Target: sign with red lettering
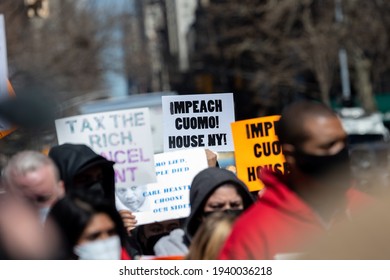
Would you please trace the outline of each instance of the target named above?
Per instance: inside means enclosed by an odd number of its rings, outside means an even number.
[[[235,152],[235,159],[237,171],[237,176],[246,183],[250,191],[256,191],[262,189],[263,185],[259,178],[259,176],[264,169],[269,169],[275,172],[284,173],[287,169],[287,168],[281,146],[275,132],[275,125],[279,120],[281,116],[270,116],[268,117],[264,117],[240,121],[231,124],[233,133]]]
[[[170,151],[188,148],[196,148],[194,147],[208,148],[213,151],[233,151],[233,142],[230,123],[235,121],[233,93],[226,93],[222,94],[207,94],[162,96],[162,102],[164,125],[164,151]]]
[[[122,110],[91,114],[80,115],[61,119],[55,121],[57,136],[59,144],[70,143],[86,144],[97,153],[114,162],[116,187],[128,187],[156,182],[156,176],[154,166],[152,135],[150,124],[149,108],[140,108],[136,109]]]

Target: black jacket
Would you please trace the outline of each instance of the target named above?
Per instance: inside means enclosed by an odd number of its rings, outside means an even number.
[[[115,206],[115,175],[113,167],[114,163],[97,154],[89,147],[83,144],[72,144],[66,143],[52,148],[49,153],[49,157],[53,159],[59,170],[61,179],[64,181],[66,193],[76,189],[73,184],[74,176],[93,166],[98,165],[103,166],[103,179],[102,186],[103,184],[104,196]]]
[[[232,172],[227,170],[214,167],[210,167],[203,170],[195,176],[192,182],[190,192],[190,198],[191,212],[186,221],[185,231],[187,240],[191,240],[200,225],[200,219],[203,213],[203,208],[209,197],[217,188],[223,184],[230,183],[236,186],[238,192],[243,199],[244,209],[247,209],[254,201],[246,185]]]

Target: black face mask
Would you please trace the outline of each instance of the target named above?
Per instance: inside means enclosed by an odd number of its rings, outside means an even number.
[[[99,197],[104,197],[105,194],[102,182],[100,181],[95,181],[86,187],[86,191],[89,193],[93,193],[95,195]]]
[[[300,150],[296,150],[295,157],[296,163],[299,169],[304,173],[310,176],[315,177],[330,177],[334,174],[340,174],[344,178],[351,176],[349,156],[349,152],[347,147],[345,147],[337,153],[333,155],[329,155],[321,156],[316,155],[308,154]]]
[[[243,209],[226,209],[226,210],[221,211],[227,215],[231,215],[232,216],[237,217],[241,215],[243,211]],[[203,213],[203,217],[206,218],[210,216],[212,214],[218,212],[222,212],[220,211],[208,211]]]
[[[145,247],[143,253],[145,255],[155,255],[154,248],[155,245],[158,241],[161,238],[168,235],[170,233],[160,233],[162,234],[153,235],[151,236],[147,239]]]

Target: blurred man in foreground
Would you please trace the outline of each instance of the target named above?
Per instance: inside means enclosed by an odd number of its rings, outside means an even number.
[[[60,177],[57,167],[51,159],[45,155],[36,151],[22,151],[12,157],[4,169],[3,174],[4,183],[7,191],[13,194],[24,197],[34,205],[38,209],[41,220],[44,221],[50,209],[58,199],[64,196],[65,191],[63,182]]]

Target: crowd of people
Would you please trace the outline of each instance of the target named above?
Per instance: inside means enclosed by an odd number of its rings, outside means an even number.
[[[347,136],[337,115],[325,105],[312,101],[300,101],[291,104],[285,108],[277,125],[276,130],[289,170],[282,174],[263,169],[259,177],[265,187],[259,192],[250,192],[245,184],[231,171],[219,167],[215,153],[206,150],[209,167],[198,173],[192,181],[190,191],[190,213],[187,218],[164,221],[138,226],[133,212],[139,211],[139,201],[128,196],[137,189],[115,190],[114,163],[97,154],[85,144],[64,144],[52,148],[47,156],[37,151],[20,151],[9,160],[2,173],[2,185],[5,190],[0,196],[0,259],[121,259],[164,258],[193,260],[206,259],[294,259],[321,258],[321,248],[312,244],[338,244],[332,240],[325,240],[336,229],[350,226],[363,215],[374,209],[376,200],[354,188],[349,163]],[[130,210],[117,210],[118,196],[121,202],[128,205]],[[341,255],[327,253],[327,257],[337,258]],[[360,258],[369,257],[361,253]],[[345,257],[352,258],[349,253]]]

